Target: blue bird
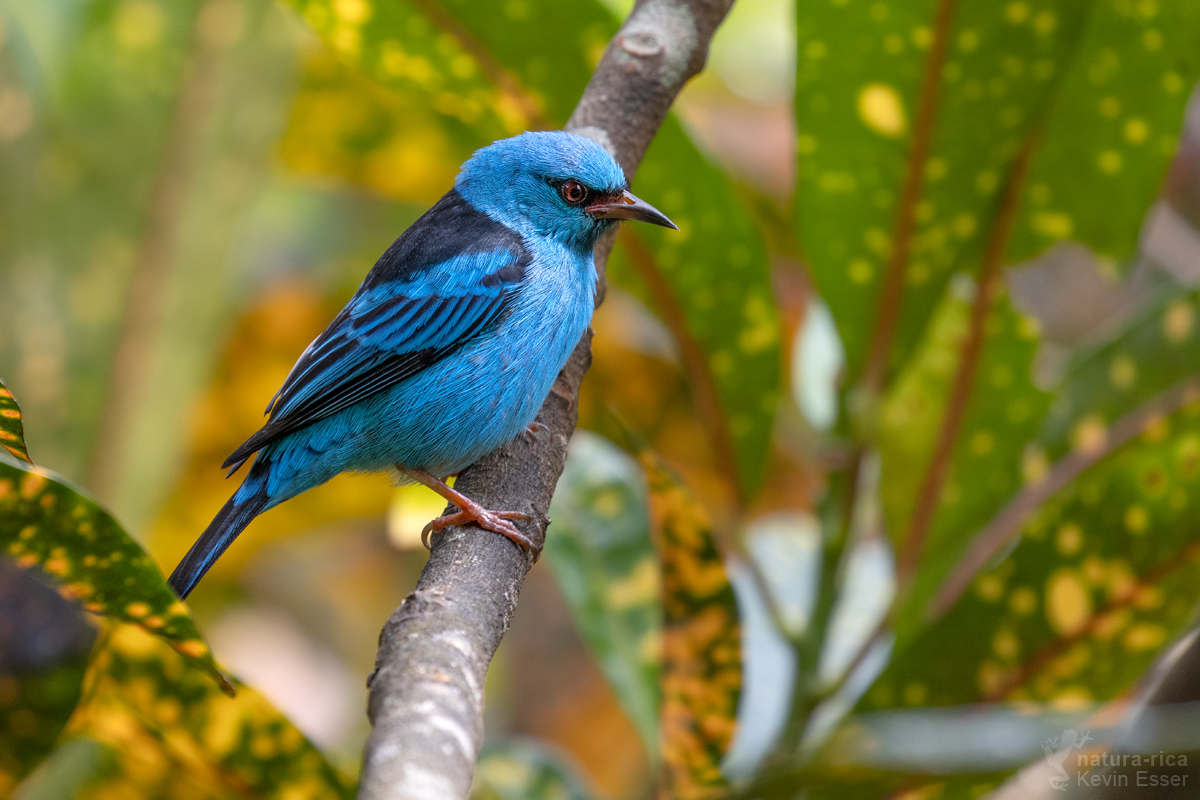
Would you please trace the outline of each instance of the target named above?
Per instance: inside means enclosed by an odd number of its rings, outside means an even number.
[[[225,460],[231,474],[258,453],[243,482],[175,569],[168,583],[183,599],[255,516],[345,471],[370,472],[395,468],[403,478],[428,485],[461,511],[432,520],[422,535],[471,521],[530,550],[534,544],[510,521],[528,519],[520,512],[486,510],[443,482],[528,429],[592,316],[597,276],[591,251],[601,235],[619,220],[639,220],[675,229],[668,217],[629,193],[624,171],[608,153],[589,139],[564,132],[533,132],[496,142],[477,151],[463,166],[453,188],[407,230],[381,256],[349,303],[303,352],[267,408],[268,422]]]

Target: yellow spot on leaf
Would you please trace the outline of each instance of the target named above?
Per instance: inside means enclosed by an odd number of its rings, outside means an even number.
[[[1076,553],[1081,549],[1084,538],[1081,528],[1077,525],[1073,523],[1069,523],[1062,526],[1058,531],[1056,535],[1056,547],[1059,552],[1064,555],[1072,555]]]
[[[1123,132],[1124,138],[1132,144],[1141,144],[1146,140],[1149,134],[1149,129],[1147,124],[1143,119],[1135,118],[1127,121],[1124,127]]]
[[[1123,165],[1121,154],[1114,150],[1107,150],[1100,153],[1097,159],[1097,164],[1100,170],[1107,174],[1114,174],[1120,171]]]
[[[20,494],[23,499],[30,499],[42,491],[46,483],[46,478],[40,474],[34,473],[29,473],[24,476],[21,481]]]
[[[1119,355],[1112,360],[1109,369],[1109,376],[1114,387],[1124,390],[1131,388],[1135,383],[1137,375],[1137,369],[1135,363],[1129,356]]]
[[[1044,451],[1035,445],[1031,445],[1025,451],[1022,458],[1022,476],[1026,484],[1031,485],[1039,483],[1046,478],[1049,468],[1049,463]]]
[[[1002,595],[1004,591],[1004,585],[1002,580],[998,577],[991,574],[980,576],[976,583],[976,590],[980,597],[986,601],[993,602],[999,599]]]
[[[1043,11],[1035,16],[1033,20],[1033,29],[1038,33],[1044,35],[1048,34],[1054,31],[1057,25],[1057,20],[1055,15],[1048,11]]]
[[[1057,711],[1064,712],[1077,711],[1088,707],[1093,702],[1093,697],[1089,691],[1081,687],[1067,687],[1056,693],[1051,700],[1051,706]]]
[[[1167,340],[1172,343],[1179,343],[1190,336],[1194,326],[1194,312],[1191,304],[1184,300],[1180,300],[1172,303],[1168,308],[1164,316],[1163,323],[1164,334]]]
[[[1043,235],[1054,238],[1067,238],[1073,233],[1073,222],[1070,216],[1062,212],[1046,211],[1037,213],[1033,216],[1032,223],[1034,230]]]
[[[1024,616],[1033,612],[1037,606],[1037,595],[1030,587],[1019,587],[1013,591],[1010,597],[1010,606],[1016,614]]]
[[[996,663],[986,659],[980,666],[978,680],[980,690],[986,696],[993,696],[1002,689],[1008,680],[1008,671]]]
[[[617,610],[624,610],[651,603],[658,597],[660,582],[658,567],[655,560],[647,558],[634,567],[625,577],[611,582],[605,591],[606,604],[611,608]]]
[[[873,267],[871,263],[864,259],[856,259],[849,264],[848,274],[852,282],[859,284],[863,284],[867,283],[872,279],[873,273]]]
[[[860,91],[857,101],[857,108],[860,117],[867,126],[881,135],[888,137],[899,137],[906,131],[907,122],[903,103],[897,91],[887,84],[873,83],[866,86]]]
[[[182,642],[176,645],[176,649],[186,655],[196,658],[202,657],[208,653],[208,646],[202,641],[193,639]]]
[[[1091,614],[1091,597],[1079,576],[1071,569],[1060,569],[1053,574],[1048,582],[1045,605],[1047,619],[1051,626],[1059,635],[1069,636],[1080,632],[1086,624]]]
[[[1007,5],[1005,9],[1005,18],[1010,22],[1014,24],[1018,24],[1025,21],[1029,15],[1029,7],[1027,3],[1023,2],[1012,2]]]
[[[1127,509],[1124,516],[1124,522],[1129,531],[1135,534],[1144,533],[1147,529],[1149,522],[1149,516],[1145,508],[1139,505],[1134,505]]]
[[[1167,635],[1165,629],[1160,626],[1147,623],[1139,623],[1130,628],[1123,638],[1123,643],[1126,649],[1137,652],[1156,649],[1165,641]]]
[[[1006,661],[1012,661],[1020,654],[1020,646],[1019,641],[1015,634],[1010,630],[1006,629],[1001,629],[994,635],[992,644],[994,652],[1002,659]]]
[[[1107,427],[1102,418],[1094,414],[1085,417],[1076,424],[1072,434],[1072,438],[1074,449],[1084,455],[1095,456],[1102,452],[1107,442]]]
[[[333,5],[334,12],[341,21],[353,25],[361,25],[371,16],[371,6],[364,0],[334,0]]]

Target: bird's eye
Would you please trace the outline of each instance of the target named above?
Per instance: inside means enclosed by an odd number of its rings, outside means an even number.
[[[560,193],[563,199],[570,205],[582,205],[588,198],[589,192],[582,184],[574,180],[569,180],[564,182],[560,188]]]

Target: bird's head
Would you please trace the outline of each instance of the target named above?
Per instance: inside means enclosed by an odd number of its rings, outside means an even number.
[[[621,219],[638,220],[672,228],[676,227],[664,214],[629,193],[623,170],[605,150],[588,138],[560,131],[529,132],[494,143],[477,151],[463,166],[455,186],[469,203],[498,221],[524,234],[551,237],[578,251],[589,251],[603,232]]]

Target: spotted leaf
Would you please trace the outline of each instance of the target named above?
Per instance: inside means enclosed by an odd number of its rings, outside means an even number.
[[[1046,462],[1056,460],[1072,450],[1086,451],[1103,445],[1110,426],[1135,409],[1179,383],[1200,373],[1200,295],[1175,289],[1151,304],[1115,336],[1079,356],[1069,371],[1039,438],[1038,458]]]
[[[950,612],[919,635],[889,667],[864,700],[867,709],[903,705],[953,705],[989,700],[1036,700],[1066,710],[1108,700],[1126,690],[1162,648],[1186,625],[1200,593],[1197,566],[1200,553],[1194,530],[1194,499],[1200,488],[1200,410],[1194,404],[1146,430],[1139,438],[1098,464],[1048,502],[1027,521],[1014,551],[998,564],[980,573]]]
[[[31,464],[32,462],[25,443],[21,413],[20,409],[11,392],[0,381],[0,444],[14,457]]]
[[[481,753],[475,769],[475,777],[471,793],[471,800],[589,800],[594,797],[572,767],[555,753],[533,742],[517,741],[486,747]]]
[[[1025,140],[1034,131],[1070,58],[1090,4],[1084,0],[1051,0],[1037,4],[924,0],[914,3],[798,3],[798,52],[797,106],[800,158],[796,219],[817,283],[837,322],[846,347],[849,378],[856,381],[865,363],[888,271],[901,271],[898,327],[887,366],[900,365],[916,343],[951,276],[958,270],[976,270],[1000,218],[1005,184]],[[1036,22],[1053,18],[1055,25]]]
[[[645,481],[638,464],[602,438],[581,430],[572,437],[570,453],[550,510],[555,532],[547,538],[545,554],[581,634],[652,754],[658,747],[659,681],[663,622],[660,601],[660,571],[651,540]]]
[[[997,299],[983,324],[986,335],[974,369],[975,376],[922,547],[920,563],[897,619],[900,650],[905,646],[905,638],[922,624],[925,605],[976,535],[1030,477],[1038,477],[1039,462],[1031,461],[1034,443],[1051,401],[1051,395],[1033,385],[1033,363],[1039,341],[1036,323],[1016,312],[1003,296]],[[952,286],[920,346],[884,401],[880,427],[881,493],[888,528],[900,549],[908,545],[904,540],[912,534],[916,501],[930,468],[956,374],[961,367],[963,341],[968,336],[974,288],[966,281]]]
[[[8,797],[16,783],[37,766],[53,747],[79,699],[81,683],[96,632],[73,606],[62,599],[55,590],[40,581],[29,571],[13,566],[7,558],[0,557],[0,632],[0,796]]]
[[[661,561],[664,618],[660,749],[662,762],[661,796],[688,799],[720,796],[725,789],[719,764],[733,736],[742,679],[740,633],[735,596],[715,543],[708,515],[688,490],[652,454],[644,453],[640,459],[648,479],[652,517]]]
[[[1200,6],[1183,0],[1132,2],[1128,0],[1098,0],[1092,3],[1086,25],[1071,62],[1057,68],[1066,72],[1034,154],[1008,254],[1011,262],[1023,261],[1062,238],[1081,242],[1118,264],[1130,264],[1145,213],[1158,192],[1177,143],[1183,112],[1191,89],[1200,74]],[[1070,18],[1050,5],[1030,1],[1024,25],[1060,28],[1071,24]]]
[[[1135,3],[1122,0],[1048,0],[1011,2],[924,0],[917,3],[798,3],[797,107],[800,159],[796,219],[817,282],[845,340],[851,384],[861,375],[876,327],[886,273],[899,276],[886,303],[900,303],[893,350],[876,356],[890,369],[902,363],[914,347],[953,272],[978,270],[987,247],[1011,261],[1026,259],[1058,240],[1076,239],[1120,260],[1130,255],[1143,216],[1171,157],[1187,91],[1200,70],[1194,42],[1200,30],[1200,12],[1187,2]]]
[[[615,257],[611,277],[644,297],[656,309],[678,339],[704,421],[713,457],[732,491],[750,495],[761,483],[779,389],[780,324],[773,299],[766,248],[761,234],[727,178],[701,155],[673,117],[660,130],[632,187],[674,219],[682,231],[635,230],[624,241],[625,256]],[[421,94],[431,99],[437,112],[473,137],[471,149],[528,128],[551,128],[564,125],[618,23],[609,10],[594,0],[566,5],[545,0],[522,0],[501,4],[470,0],[376,3],[367,1],[293,0],[293,4],[338,54],[375,81],[404,95]],[[552,60],[543,49],[526,46],[532,25],[541,41],[557,42]],[[405,120],[399,119],[383,128],[401,129]],[[393,138],[379,137],[381,152]],[[411,152],[414,161],[424,162],[424,156]]]
[[[22,568],[37,568],[53,582],[62,596],[82,604],[83,609],[136,625],[168,642],[193,666],[211,675],[224,689],[233,690],[217,666],[186,605],[175,596],[148,555],[99,505],[54,473],[0,454],[0,548]]]
[[[89,669],[83,698],[67,729],[69,734],[106,744],[115,754],[115,765],[92,780],[80,795],[84,799],[118,796],[281,797],[352,798],[351,786],[301,733],[253,689],[239,684],[236,697],[226,696],[189,666],[186,659],[161,640],[132,625],[112,624]]]

